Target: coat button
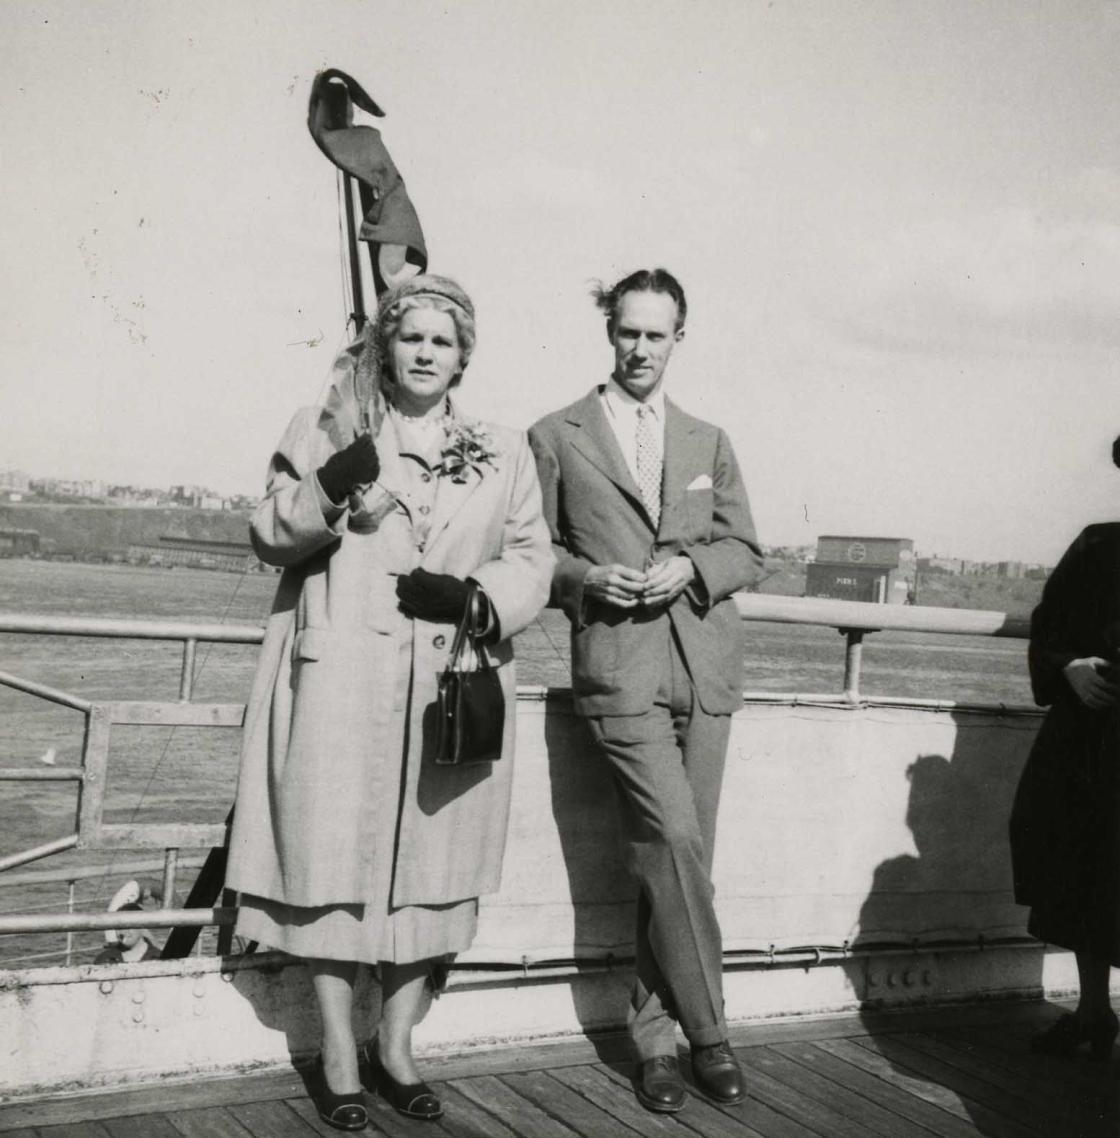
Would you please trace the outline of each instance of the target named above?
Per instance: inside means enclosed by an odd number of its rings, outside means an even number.
[[[418,512],[422,515],[427,515],[430,511],[430,507],[426,505],[420,505]]]
[[[420,475],[420,480],[424,483],[428,483],[432,480],[432,476],[428,471],[423,471]]]
[[[433,647],[440,649],[444,648],[447,640],[443,634],[437,634],[433,640]]]

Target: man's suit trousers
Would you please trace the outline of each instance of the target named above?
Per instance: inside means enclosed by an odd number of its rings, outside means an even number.
[[[730,715],[707,715],[699,705],[670,624],[666,618],[663,674],[654,705],[641,715],[589,717],[592,736],[612,765],[628,865],[640,885],[635,939],[636,975],[628,1023],[639,1060],[676,1053],[674,1017],[693,1046],[712,1045],[726,1038],[722,990],[722,940],[715,912],[711,870],[717,814],[730,727]]]

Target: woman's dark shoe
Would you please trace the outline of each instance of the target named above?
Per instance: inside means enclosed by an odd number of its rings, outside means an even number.
[[[1049,1028],[1033,1037],[1030,1042],[1030,1049],[1036,1053],[1065,1057],[1072,1056],[1082,1044],[1088,1044],[1090,1057],[1097,1061],[1106,1061],[1110,1056],[1113,1045],[1120,1028],[1116,1014],[1110,1011],[1107,1015],[1085,1026],[1076,1013],[1067,1013],[1054,1022]]]
[[[644,1061],[640,1065],[635,1090],[639,1102],[649,1110],[661,1113],[676,1113],[684,1107],[686,1099],[686,1090],[676,1056],[661,1055]]]
[[[339,1130],[356,1131],[364,1129],[369,1121],[363,1095],[359,1092],[355,1094],[336,1094],[329,1089],[321,1053],[317,1060],[314,1072],[315,1091],[312,1097],[321,1119],[329,1125]]]
[[[396,1081],[383,1066],[378,1056],[375,1040],[368,1040],[362,1049],[371,1076],[373,1089],[383,1097],[397,1112],[407,1117],[422,1120],[435,1120],[443,1116],[444,1111],[440,1100],[426,1083],[403,1084]]]

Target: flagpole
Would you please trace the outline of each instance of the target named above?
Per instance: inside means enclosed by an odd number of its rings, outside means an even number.
[[[354,324],[356,334],[361,334],[367,320],[364,300],[357,235],[354,212],[353,177],[343,172],[344,196],[346,215],[348,247],[352,285],[353,312],[349,315]]]

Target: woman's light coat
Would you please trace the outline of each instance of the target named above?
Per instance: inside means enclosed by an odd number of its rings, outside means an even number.
[[[376,440],[383,468],[367,503],[388,509],[374,534],[348,530],[349,511],[332,509],[313,474],[334,450],[313,407],[295,416],[270,464],[267,493],[252,519],[252,541],[263,561],[284,567],[247,709],[227,880],[231,888],[299,906],[360,903],[383,894],[388,873],[393,906],[446,903],[497,890],[506,835],[515,731],[515,681],[511,637],[530,623],[548,599],[553,563],[535,467],[524,433],[485,423],[497,451],[495,466],[469,472],[463,484],[440,476],[426,541],[419,544],[403,497],[409,462],[401,459],[391,418],[385,416]],[[503,754],[498,762],[460,768],[436,766],[431,759],[436,680],[449,655],[455,626],[409,619],[397,608],[395,577],[417,568],[476,579],[484,588],[499,622],[502,640],[493,650],[507,702]]]

